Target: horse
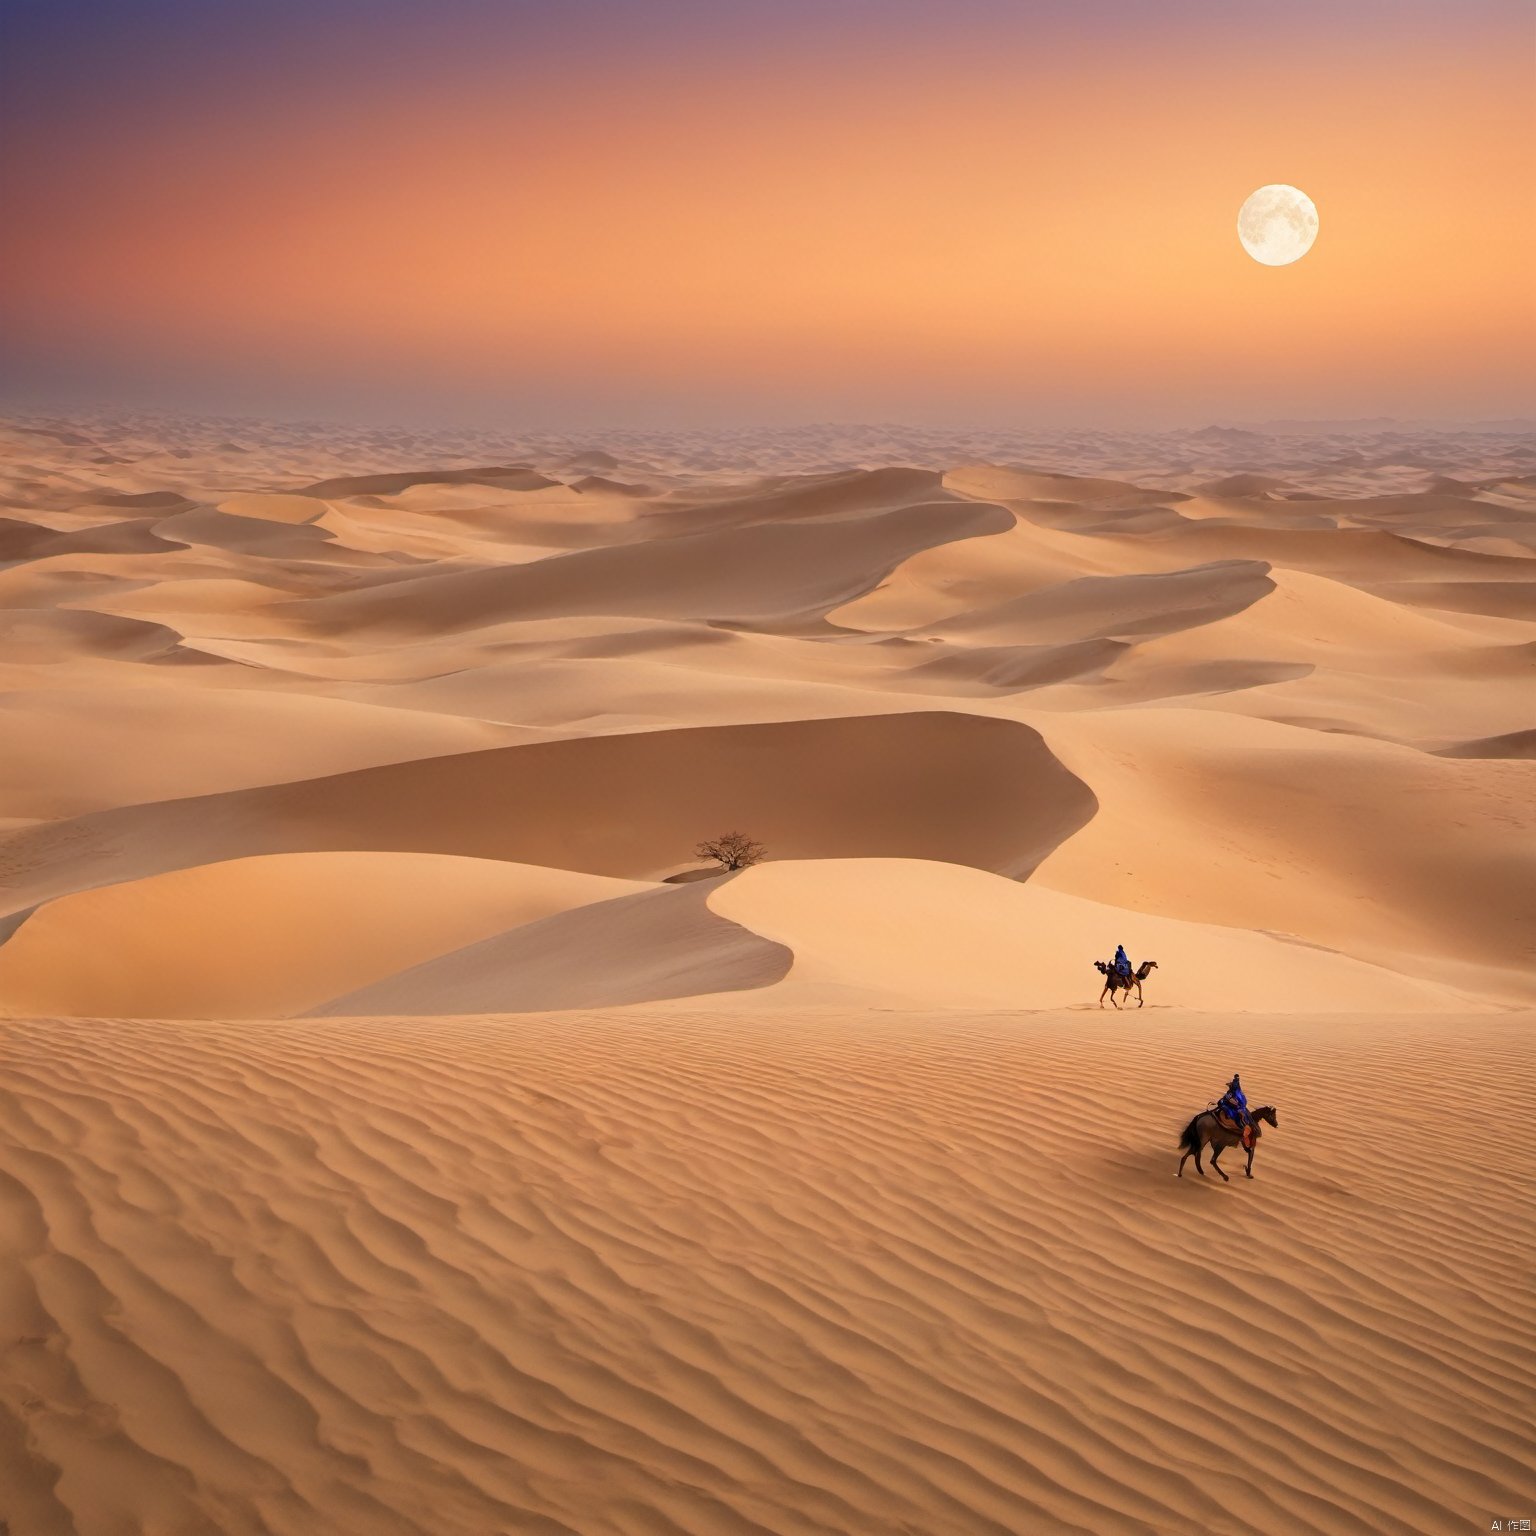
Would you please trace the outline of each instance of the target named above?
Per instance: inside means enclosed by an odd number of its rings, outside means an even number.
[[[1181,1178],[1184,1164],[1192,1154],[1195,1159],[1197,1171],[1203,1177],[1202,1150],[1206,1145],[1212,1147],[1211,1166],[1225,1182],[1228,1177],[1219,1166],[1219,1155],[1228,1147],[1242,1144],[1241,1130],[1233,1128],[1213,1110],[1206,1110],[1194,1116],[1182,1133],[1179,1144],[1183,1151],[1176,1176]],[[1261,1131],[1260,1121],[1264,1121],[1277,1129],[1278,1123],[1274,1106],[1263,1106],[1251,1110],[1253,1136],[1247,1151],[1246,1177],[1251,1178],[1255,1150]]]
[[[1114,969],[1113,965],[1102,961],[1094,962],[1095,968],[1105,976],[1106,980],[1098,1004],[1102,1008],[1105,996],[1109,996],[1110,1000],[1117,1008],[1121,1006],[1115,998],[1115,992],[1122,989],[1128,993],[1134,985],[1138,1001],[1138,1007],[1144,1006],[1141,984],[1158,964],[1154,959],[1142,962],[1133,975],[1123,976]]]

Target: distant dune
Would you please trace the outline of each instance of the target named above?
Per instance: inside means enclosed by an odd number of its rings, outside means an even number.
[[[417,486],[505,486],[527,489],[559,483],[534,472],[526,466],[511,465],[476,469],[451,469],[343,476],[325,480],[302,488],[298,495],[334,499],[365,496],[392,495]]]
[[[1095,813],[1092,793],[1057,762],[1031,727],[969,714],[906,714],[598,736],[443,756],[313,779],[108,811],[22,831],[0,841],[0,904],[20,906],[124,879],[256,854],[357,850],[442,853],[541,864],[629,878],[655,879],[686,863],[699,826],[718,830],[747,818],[788,857],[875,856],[941,857],[1022,876]],[[933,783],[954,792],[922,814],[919,797]]]

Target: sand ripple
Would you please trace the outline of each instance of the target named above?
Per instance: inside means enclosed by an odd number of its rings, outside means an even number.
[[[877,1016],[855,1032],[819,1021],[634,1015],[402,1023],[5,1025],[0,1122],[0,1286],[7,1324],[0,1364],[0,1508],[19,1534],[119,1532],[748,1532],[1450,1532],[1520,1505],[1536,1446],[1527,1407],[1536,1346],[1530,1225],[1516,1210],[1536,1168],[1524,1138],[1505,1144],[1491,1168],[1465,1159],[1467,1118],[1492,1082],[1518,1100],[1536,1088],[1525,1019],[1388,1023],[1348,1033],[1324,1020],[1251,1022],[1241,1049],[1251,1090],[1283,1105],[1249,1184],[1173,1180],[1177,1122],[1223,1078],[1237,1045],[1215,1021],[1164,1019],[1154,1039],[1123,1018],[1067,1030],[1061,1018]],[[1331,1127],[1374,1105],[1374,1142],[1336,1150]]]

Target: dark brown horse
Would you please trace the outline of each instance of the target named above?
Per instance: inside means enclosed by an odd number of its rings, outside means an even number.
[[[1195,1157],[1197,1172],[1204,1176],[1202,1149],[1207,1146],[1212,1147],[1211,1168],[1226,1182],[1228,1177],[1219,1166],[1219,1155],[1228,1147],[1242,1144],[1242,1132],[1214,1110],[1207,1110],[1196,1115],[1184,1129],[1179,1144],[1182,1150],[1177,1176],[1181,1178],[1184,1164],[1191,1155]],[[1261,1131],[1261,1120],[1277,1128],[1276,1110],[1270,1105],[1251,1110],[1253,1136],[1247,1150],[1246,1176],[1251,1178],[1255,1150]]]
[[[1143,961],[1133,975],[1123,976],[1106,962],[1094,962],[1095,966],[1105,977],[1105,983],[1099,1001],[1101,1009],[1106,995],[1117,1008],[1121,1006],[1113,994],[1122,990],[1128,994],[1134,986],[1139,1007],[1144,1006],[1141,984],[1158,964],[1155,960]]]

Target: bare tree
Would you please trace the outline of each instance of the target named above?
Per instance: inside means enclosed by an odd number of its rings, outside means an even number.
[[[745,868],[762,860],[767,852],[765,846],[749,838],[739,831],[732,831],[717,838],[699,843],[694,851],[697,858],[716,860],[727,872]]]

